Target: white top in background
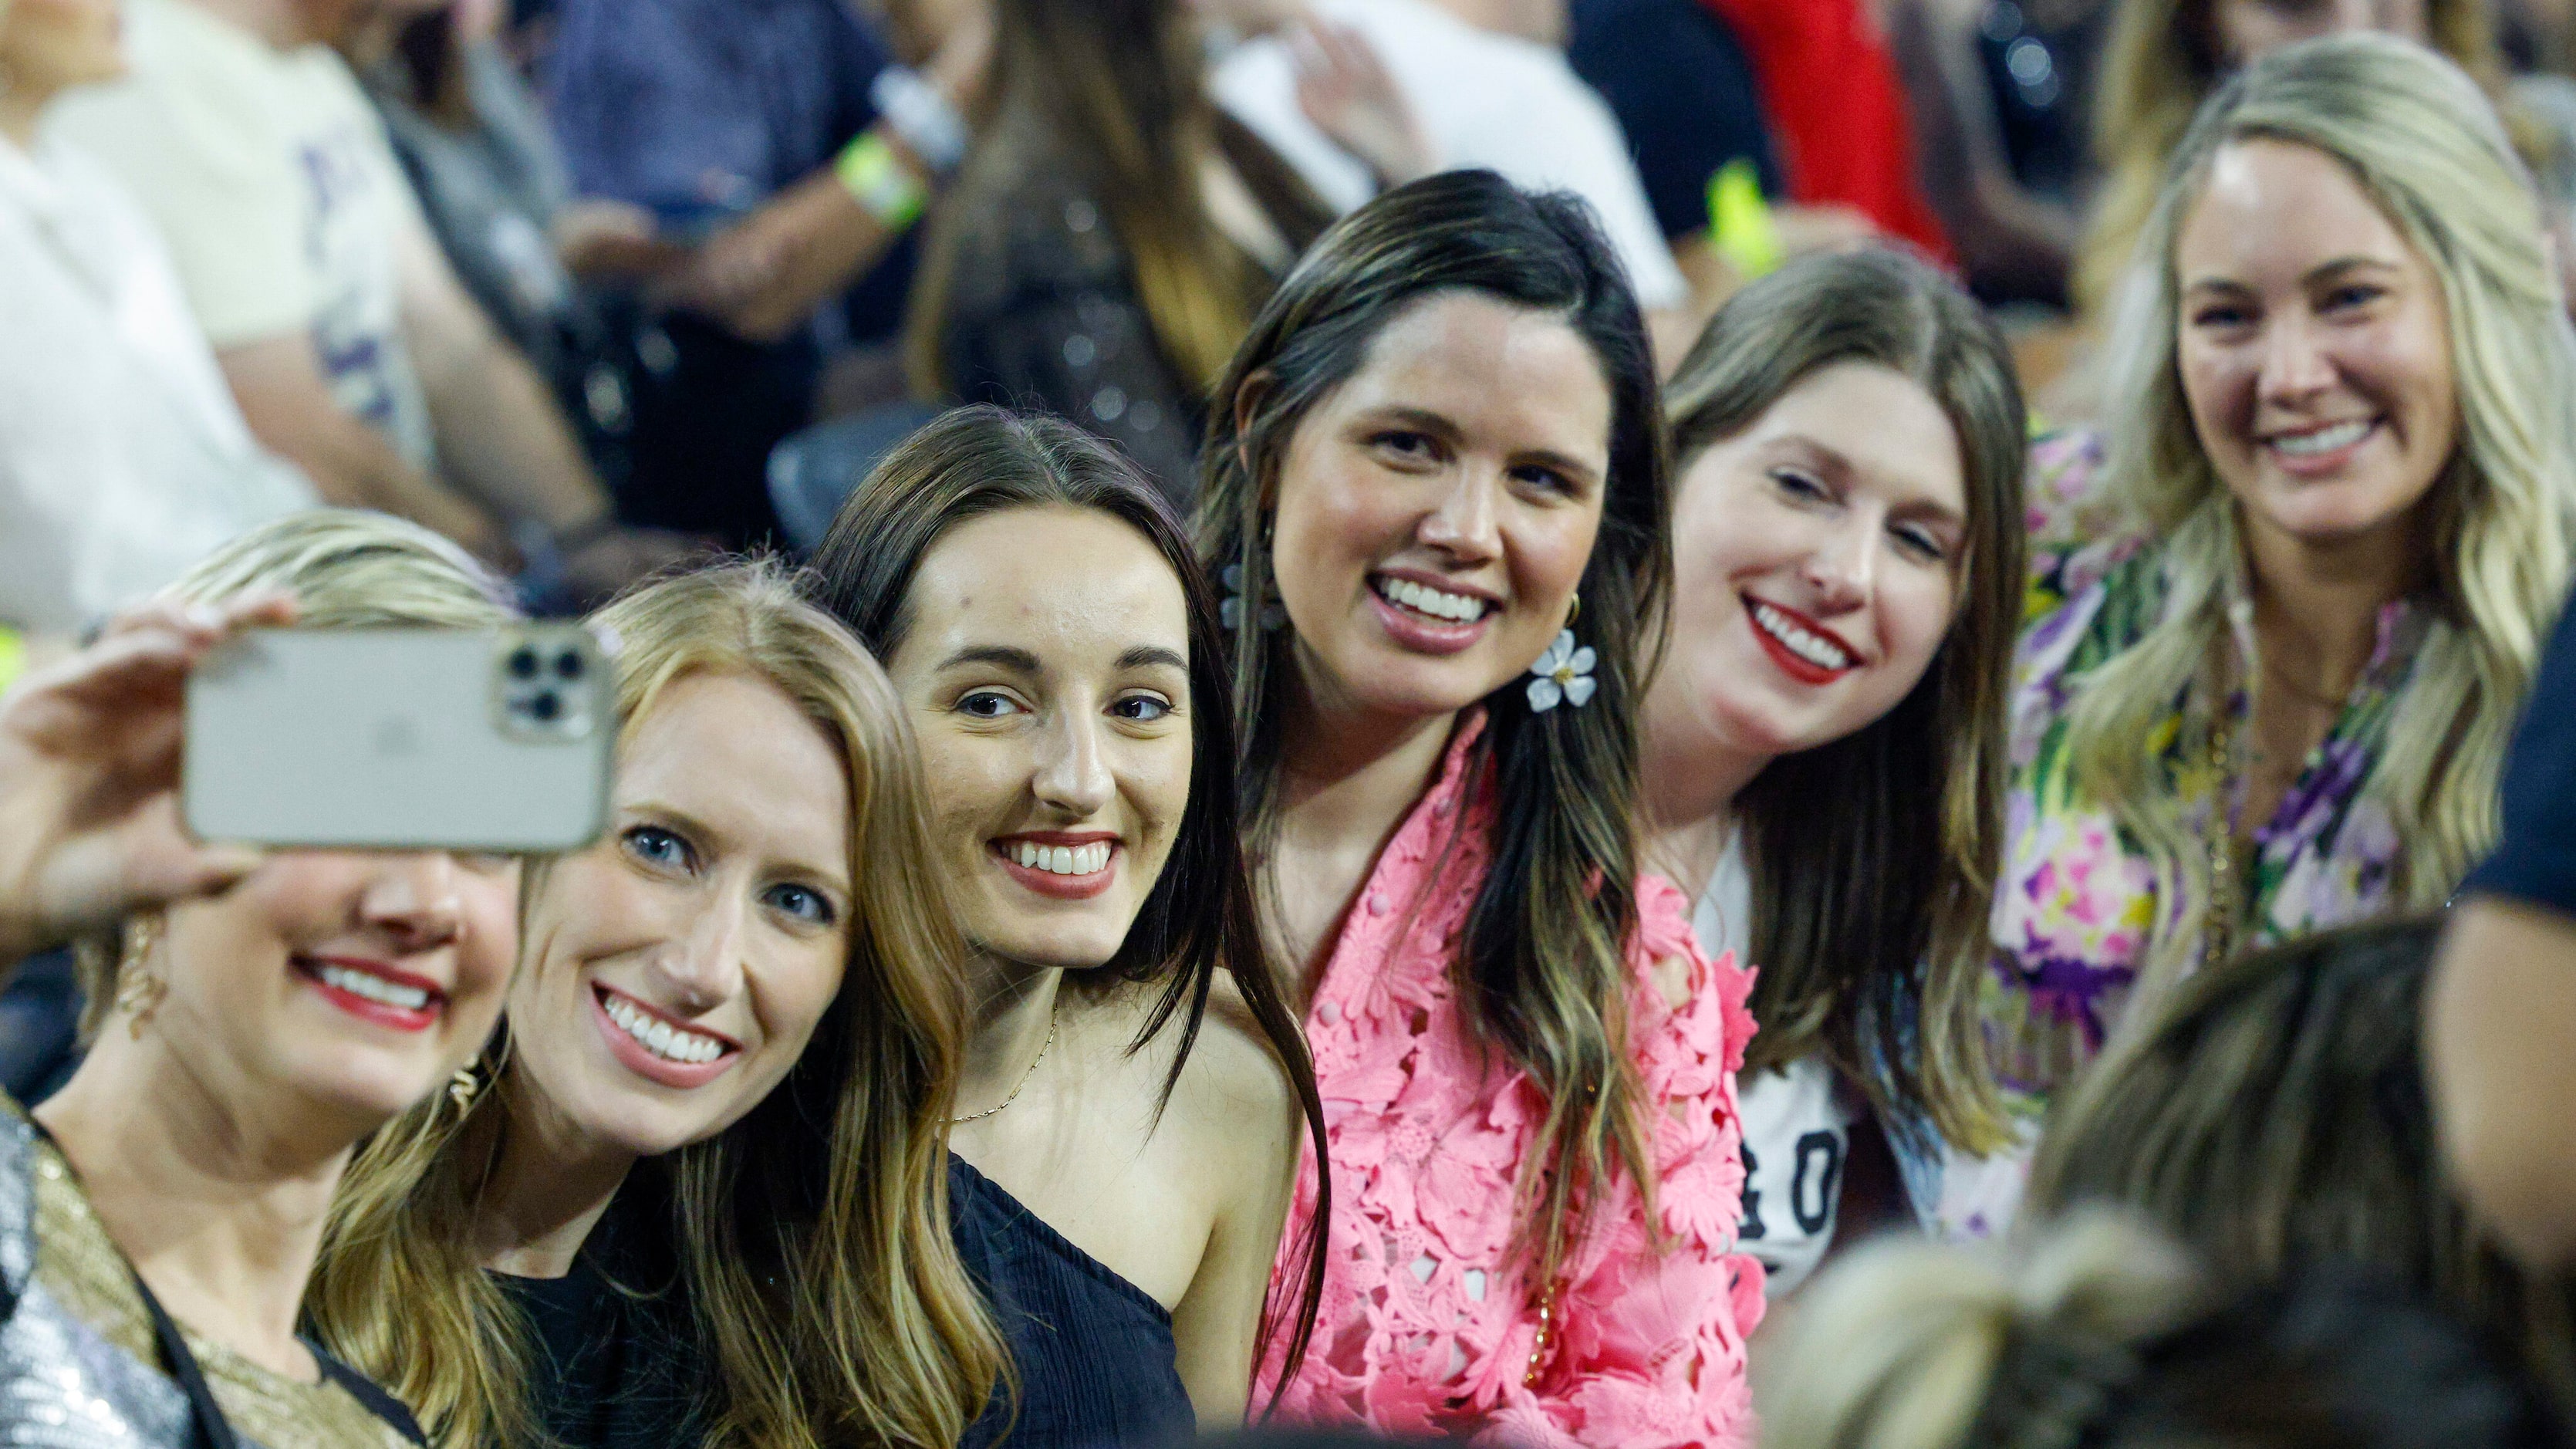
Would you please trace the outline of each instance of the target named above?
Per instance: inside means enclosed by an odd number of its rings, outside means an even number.
[[[1852,1126],[1859,1120],[1859,1106],[1823,1057],[1811,1054],[1778,1071],[1748,1071],[1739,1076],[1738,1091],[1747,1172],[1737,1248],[1765,1264],[1767,1300],[1777,1302],[1805,1281],[1829,1249],[1836,1227]],[[1733,951],[1738,962],[1761,967],[1751,954],[1752,892],[1740,832],[1730,832],[1724,853],[1694,911],[1693,930],[1707,956]]]
[[[255,524],[319,501],[304,476],[255,445],[184,298],[169,256],[151,223],[110,176],[59,141],[42,140],[31,154],[0,138],[0,621],[42,632],[69,633],[164,586],[210,550]]]
[[[1605,102],[1574,74],[1561,52],[1523,39],[1481,30],[1424,0],[1311,0],[1316,16],[1355,29],[1367,40],[1415,110],[1439,167],[1492,169],[1523,188],[1571,190],[1592,204],[1645,309],[1684,306],[1689,293],[1646,198],[1623,134]],[[1376,191],[1369,169],[1314,127],[1296,102],[1294,62],[1279,37],[1247,40],[1219,60],[1209,82],[1216,100],[1270,144],[1339,212],[1355,210]]]
[[[407,247],[435,248],[374,110],[339,55],[318,44],[287,52],[185,0],[129,0],[126,9],[130,78],[68,96],[53,108],[48,127],[114,172],[159,227],[202,330],[218,351],[307,331],[340,407],[382,430],[407,462],[426,470],[434,464],[428,410],[401,327],[401,259]]]

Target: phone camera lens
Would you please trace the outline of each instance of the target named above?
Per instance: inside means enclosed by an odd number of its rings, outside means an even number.
[[[542,690],[535,694],[528,703],[528,710],[532,717],[540,722],[552,722],[562,714],[561,698],[551,690]]]
[[[579,650],[566,649],[555,659],[555,671],[558,677],[567,681],[578,679],[585,670],[585,662]]]
[[[507,668],[512,677],[522,680],[531,680],[537,677],[541,668],[541,662],[535,649],[522,645],[508,656]]]

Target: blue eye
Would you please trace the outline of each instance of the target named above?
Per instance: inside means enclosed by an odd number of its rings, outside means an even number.
[[[640,825],[628,829],[621,838],[628,853],[647,864],[668,869],[688,870],[694,863],[694,853],[686,841],[671,831],[656,826]]]
[[[819,892],[805,886],[793,884],[781,884],[770,888],[763,896],[763,901],[773,909],[815,925],[829,926],[836,920],[836,913],[830,902]]]

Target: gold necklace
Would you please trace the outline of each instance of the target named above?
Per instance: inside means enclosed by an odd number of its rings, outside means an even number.
[[[949,1119],[948,1125],[953,1126],[975,1122],[996,1114],[1013,1104],[1028,1084],[1054,1043],[1057,1031],[1057,1014],[1051,1002],[1049,1030],[1041,1049],[1010,1093],[1001,1103],[982,1112],[959,1118]]]
[[[2229,798],[2235,769],[2235,745],[2238,722],[2231,708],[2222,703],[2220,721],[2210,734],[2207,760],[2217,779],[2209,841],[2210,899],[2204,914],[2201,964],[2204,970],[2222,964],[2231,954],[2241,912]]]

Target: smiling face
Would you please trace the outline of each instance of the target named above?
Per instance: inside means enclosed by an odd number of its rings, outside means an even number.
[[[2404,534],[2454,452],[2459,425],[2446,307],[2437,275],[2340,164],[2311,146],[2265,139],[2230,144],[2215,153],[2206,188],[2183,220],[2174,252],[2180,300],[2176,362],[2197,436],[2216,474],[2241,504],[2258,558],[2274,545],[2346,542],[2376,533]]]
[[[1856,732],[1886,714],[1922,679],[1956,615],[1968,537],[1965,482],[1958,437],[1948,417],[1923,386],[1874,363],[1842,362],[1809,374],[1739,433],[1708,445],[1683,470],[1675,508],[1676,601],[1670,653],[1648,696],[1649,729],[1689,731],[1748,758],[1767,759],[1812,749]]]
[[[621,747],[609,830],[598,843],[555,864],[529,906],[527,963],[511,993],[509,1012],[515,1064],[565,1132],[642,1157],[712,1138],[756,1106],[792,1069],[837,994],[847,962],[851,905],[849,791],[845,761],[833,738],[773,685],[744,674],[687,675],[665,687]]]
[[[1565,625],[1603,517],[1613,404],[1602,369],[1583,338],[1561,318],[1471,293],[1446,293],[1419,302],[1384,327],[1359,370],[1299,421],[1278,472],[1272,565],[1309,687],[1319,698],[1377,714],[1436,715],[1464,709],[1527,670]]]
[[[1059,507],[1022,507],[969,520],[946,531],[921,559],[907,595],[908,629],[888,668],[920,738],[935,834],[956,882],[965,934],[983,951],[1029,965],[1088,970],[1114,958],[1165,865],[1186,809],[1193,765],[1186,600],[1180,580],[1147,538],[1107,514]]]
[[[252,1101],[279,1090],[366,1123],[388,1118],[426,1097],[481,1048],[498,1015],[515,953],[518,865],[511,859],[430,853],[280,852],[220,898],[170,908],[163,944],[139,967],[160,976],[170,988],[147,1029],[163,1033],[200,1079],[230,1085],[229,1100]]]

